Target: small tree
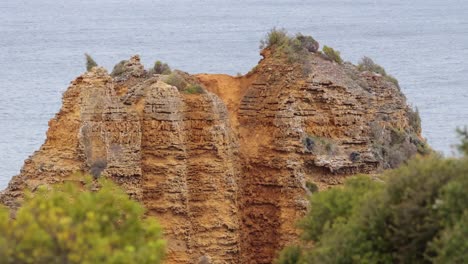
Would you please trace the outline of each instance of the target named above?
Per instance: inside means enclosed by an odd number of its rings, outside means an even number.
[[[319,47],[319,43],[311,36],[307,36],[300,34],[302,33],[297,33],[296,35],[296,39],[301,43],[301,47],[305,49],[309,52],[313,52],[314,53],[318,51]]]
[[[461,141],[461,142],[457,147],[460,152],[467,156],[468,156],[468,127],[465,126],[462,130],[462,128],[457,128],[457,130],[456,130]]]
[[[325,45],[324,46],[322,50],[326,57],[332,61],[334,61],[339,64],[342,64],[343,62],[343,61],[340,55],[340,52],[335,50],[332,48]]]
[[[171,73],[171,69],[167,63],[163,63],[160,61],[156,61],[154,66],[153,71],[156,74],[169,74]]]
[[[360,61],[358,65],[358,70],[361,71],[368,71],[377,73],[383,76],[385,76],[387,75],[385,69],[381,66],[375,63],[371,58],[364,56]]]
[[[130,199],[126,193],[109,181],[102,179],[93,183],[89,182],[86,186],[70,183],[56,186],[51,189],[41,188],[34,194],[27,194],[25,201],[17,213],[16,220],[10,219],[8,210],[0,208],[0,262],[5,264],[24,263],[38,264],[53,263],[161,263],[164,253],[165,243],[162,239],[162,232],[160,227],[154,219],[148,218],[144,219],[144,209],[136,202]]]
[[[86,63],[86,67],[87,71],[91,71],[92,68],[98,66],[98,65],[95,61],[89,54],[85,53]]]
[[[290,39],[288,35],[288,32],[284,29],[278,29],[275,27],[269,31],[265,38],[260,41],[260,47],[261,49],[274,46],[280,46],[288,43]]]
[[[183,91],[187,86],[188,84],[184,78],[184,77],[179,74],[175,71],[176,72],[173,72],[168,76],[165,78],[165,82],[170,85],[175,86],[179,91]]]

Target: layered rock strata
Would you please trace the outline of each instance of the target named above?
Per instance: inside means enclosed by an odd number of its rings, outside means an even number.
[[[420,136],[420,129],[413,121],[414,114],[397,86],[382,76],[369,72],[360,72],[351,64],[339,65],[311,52],[306,68],[299,63],[289,63],[275,56],[268,49],[263,52],[264,57],[250,74],[239,77],[215,74],[201,74],[187,77],[201,85],[204,89],[195,93],[187,93],[167,83],[167,76],[145,71],[137,56],[120,63],[119,70],[110,75],[102,68],[95,68],[76,79],[64,94],[62,110],[50,121],[46,141],[41,148],[26,160],[20,174],[12,179],[8,187],[0,196],[0,201],[14,209],[20,205],[23,192],[27,189],[34,190],[39,186],[66,181],[76,172],[88,172],[97,177],[109,177],[124,188],[131,197],[144,203],[149,215],[157,217],[164,228],[168,246],[167,263],[198,263],[202,261],[213,263],[271,263],[280,248],[298,238],[295,221],[307,211],[308,186],[317,186],[322,189],[341,183],[346,177],[358,173],[372,174],[393,166],[423,149],[424,143]]]

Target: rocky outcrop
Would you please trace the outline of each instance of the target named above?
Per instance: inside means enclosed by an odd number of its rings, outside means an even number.
[[[272,50],[266,49],[258,66],[246,76],[237,77],[203,74],[185,77],[202,85],[203,90],[182,90],[168,84],[167,77],[145,71],[137,56],[120,63],[111,76],[103,68],[96,68],[73,81],[63,97],[63,108],[50,122],[46,141],[41,148],[26,160],[20,175],[14,177],[7,188],[0,196],[0,201],[14,209],[20,205],[23,191],[27,189],[35,190],[38,186],[66,181],[76,172],[88,172],[97,177],[109,177],[124,188],[128,194],[145,205],[149,216],[157,217],[165,229],[165,235],[168,240],[168,263],[271,263],[278,250],[299,237],[294,222],[307,211],[307,196],[310,192],[306,186],[315,185],[320,189],[342,183],[344,178],[357,173],[375,173],[398,164],[404,159],[422,150],[424,143],[420,136],[420,128],[411,121],[414,114],[397,86],[381,76],[370,72],[360,72],[351,64],[338,65],[313,52],[308,55],[306,67],[299,63],[289,63],[283,58],[271,55]]]

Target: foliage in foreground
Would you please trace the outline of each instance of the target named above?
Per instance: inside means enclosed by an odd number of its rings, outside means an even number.
[[[54,187],[50,190],[43,188],[32,194],[28,194],[22,206],[17,213],[16,220],[10,219],[8,210],[0,207],[0,257],[1,263],[117,263],[161,263],[164,253],[165,244],[160,226],[152,219],[143,219],[144,209],[137,202],[133,201],[119,188],[108,181],[102,179],[95,183],[84,186],[73,183],[68,183]],[[96,184],[100,185],[99,191],[92,191]]]
[[[277,263],[283,264],[290,263],[461,263],[468,258],[468,192],[468,162],[467,157],[460,159],[445,159],[438,156],[413,159],[407,165],[386,173],[380,181],[375,181],[363,176],[349,179],[344,186],[313,194],[310,199],[311,210],[298,225],[303,231],[303,244],[286,248],[280,253]],[[462,137],[467,139],[468,135]]]

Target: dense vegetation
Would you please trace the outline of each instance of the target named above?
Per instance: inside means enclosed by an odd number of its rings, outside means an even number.
[[[67,183],[63,185],[58,185],[50,189],[41,188],[33,194],[27,194],[24,203],[17,213],[15,220],[10,219],[8,210],[0,207],[0,263],[9,264],[36,263],[34,264],[48,263],[161,263],[164,253],[165,244],[160,226],[152,219],[143,219],[144,209],[137,202],[133,201],[120,189],[109,181],[102,179],[96,182],[90,182],[85,185],[77,183]]]
[[[181,92],[182,92],[190,94],[200,94],[205,93],[205,91],[203,87],[198,83],[185,77],[183,73],[178,71],[174,71],[168,75],[164,80],[167,84],[174,86]]]
[[[155,62],[153,69],[150,70],[150,72],[157,74],[162,74],[166,75],[171,73],[171,69],[169,65],[158,60],[158,61]]]
[[[305,36],[298,32],[295,36],[288,35],[290,34],[284,29],[278,29],[274,28],[269,31],[265,38],[260,41],[260,49],[269,48],[273,49],[274,54],[278,57],[286,57],[290,63],[299,62],[304,63],[306,59],[309,52],[314,53],[318,51],[319,47],[319,43],[315,39],[310,36]]]
[[[298,225],[302,230],[303,242],[299,245],[289,247],[283,250],[278,258],[277,263],[424,263],[464,263],[468,257],[468,186],[468,134],[466,128],[458,133],[462,136],[462,143],[458,148],[466,154],[464,158],[456,159],[452,158],[448,159],[436,155],[414,159],[398,169],[386,173],[378,180],[363,176],[351,178],[343,186],[312,194],[310,200],[310,211]]]

